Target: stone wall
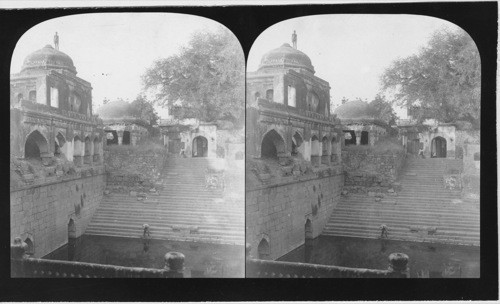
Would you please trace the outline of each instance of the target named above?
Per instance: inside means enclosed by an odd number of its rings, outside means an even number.
[[[393,186],[404,163],[405,155],[404,151],[393,152],[382,154],[378,154],[369,149],[359,150],[346,150],[342,150],[342,161],[345,178],[345,182],[344,187],[347,191],[355,193],[365,193],[371,190],[375,192],[388,189]]]
[[[17,184],[15,188],[11,186],[10,199],[11,242],[16,237],[21,237],[23,241],[30,239],[33,244],[33,257],[42,257],[68,242],[69,231],[68,227],[71,220],[75,223],[75,230],[72,234],[77,237],[83,234],[93,215],[102,200],[105,182],[105,175],[102,167],[98,168],[79,169],[72,174],[65,174],[61,176],[51,176],[44,179],[38,178],[30,184]]]
[[[249,182],[248,167],[247,168],[246,210],[246,242],[251,244],[252,249],[251,256],[259,257],[258,249],[260,241],[265,240],[269,245],[269,251],[266,259],[275,259],[304,244],[306,231],[305,226],[308,219],[312,225],[311,237],[317,237],[322,231],[335,206],[339,202],[343,179],[340,166],[320,169],[312,168],[310,165],[299,174],[282,176],[281,178],[275,176],[278,170],[274,169],[269,170],[270,173],[262,173],[270,179],[257,181]]]
[[[124,148],[111,151],[105,151],[104,156],[104,160],[107,176],[107,189],[113,192],[123,193],[127,193],[131,191],[148,191],[157,185],[160,179],[162,170],[166,162],[167,156],[167,152],[161,149],[157,150],[143,151],[131,148],[129,149]]]

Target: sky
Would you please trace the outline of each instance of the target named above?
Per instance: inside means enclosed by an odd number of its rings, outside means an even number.
[[[297,48],[309,56],[316,71],[315,75],[329,82],[331,88],[330,92],[333,106],[332,110],[341,103],[342,98],[352,99],[359,98],[371,101],[380,90],[379,83],[380,76],[389,65],[397,58],[403,58],[416,53],[428,40],[434,31],[443,28],[451,30],[458,29],[456,25],[444,20],[431,17],[412,15],[354,15],[322,15],[294,18],[275,24],[263,32],[255,41],[250,51],[247,66],[247,71],[254,71],[258,68],[261,58],[265,53],[286,43],[291,44],[291,35],[295,29],[297,33]],[[405,119],[405,111],[401,109],[395,109],[399,117]]]
[[[182,46],[186,45],[193,32],[200,30],[215,30],[220,26],[217,22],[201,17],[182,14],[164,13],[98,13],[68,16],[49,20],[39,24],[27,31],[19,40],[14,51],[11,63],[11,73],[18,73],[26,56],[48,44],[53,45],[53,38],[56,31],[59,36],[59,50],[65,53],[71,57],[77,70],[77,76],[90,82],[93,88],[92,92],[94,111],[101,105],[104,98],[115,100],[119,98],[131,101],[140,93],[142,86],[141,77],[156,59],[165,58],[178,52]],[[164,117],[167,112],[158,107],[159,114]]]

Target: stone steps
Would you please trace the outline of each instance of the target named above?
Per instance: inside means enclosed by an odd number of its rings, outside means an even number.
[[[341,236],[367,238],[380,238],[380,225],[389,226],[389,239],[428,242],[435,242],[478,246],[480,238],[480,215],[478,206],[462,200],[460,191],[444,189],[443,177],[448,167],[459,167],[460,162],[455,160],[439,159],[426,160],[407,160],[407,161],[398,181],[401,185],[401,191],[394,196],[386,194],[378,203],[375,198],[364,195],[350,194],[343,196],[333,211],[331,216],[323,231],[323,235]],[[432,234],[433,228],[437,228],[436,232]],[[430,236],[427,230],[431,230]]]
[[[198,158],[176,158],[169,160],[162,173],[161,189],[156,193],[146,193],[147,198],[141,202],[137,197],[123,194],[116,194],[106,195],[98,209],[85,233],[89,234],[141,238],[143,231],[143,224],[147,223],[150,227],[151,238],[175,240],[231,244],[244,244],[244,204],[236,205],[232,202],[225,202],[223,189],[209,189],[205,187],[205,173],[207,168],[222,164],[220,159]],[[189,227],[198,227],[197,231],[189,231]]]

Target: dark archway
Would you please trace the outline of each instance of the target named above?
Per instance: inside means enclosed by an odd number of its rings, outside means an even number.
[[[254,96],[256,101],[257,100],[260,98],[260,93],[258,92],[256,92]]]
[[[203,136],[198,136],[193,139],[192,148],[192,157],[207,157],[208,153],[208,140]]]
[[[32,102],[36,102],[36,92],[37,91],[33,90],[29,92],[29,100]]]
[[[274,99],[274,93],[273,89],[270,89],[266,91],[266,99],[270,101],[273,101]]]
[[[270,248],[269,244],[266,239],[262,239],[259,244],[258,247],[257,252],[258,250],[258,259],[265,260],[269,259],[270,255]]]
[[[369,133],[366,131],[362,131],[361,134],[360,145],[368,145],[369,141]]]
[[[75,238],[76,238],[76,226],[73,219],[70,219],[68,223],[68,239]]]
[[[307,219],[305,225],[305,239],[308,240],[313,239],[313,230],[312,223],[310,219]]]
[[[447,145],[446,141],[447,140],[442,137],[439,136],[434,138],[433,139],[431,143],[431,158],[446,158],[447,150]]]
[[[128,131],[124,131],[123,134],[122,145],[130,145],[130,132]]]
[[[356,145],[356,136],[354,131],[350,130],[344,130],[345,146],[352,145]]]
[[[25,158],[38,159],[42,158],[41,157],[42,153],[48,153],[48,144],[46,139],[45,138],[39,131],[35,130],[27,137],[25,145]]]
[[[106,134],[106,144],[109,145],[117,145],[118,143],[118,136],[117,132],[113,130],[111,131],[105,130]]]
[[[264,137],[261,144],[261,158],[266,158],[277,159],[281,154],[285,152],[284,139],[274,130],[270,130]]]
[[[299,153],[299,148],[301,147],[303,143],[303,139],[301,135],[297,132],[296,131],[292,138],[292,146],[291,155],[294,156],[298,156],[300,152]]]
[[[29,238],[31,237],[27,237],[24,241],[27,245],[27,247],[25,253],[29,255],[33,255],[34,253],[34,245],[31,239]]]

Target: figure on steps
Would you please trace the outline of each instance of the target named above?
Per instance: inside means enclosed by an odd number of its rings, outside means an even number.
[[[388,236],[388,227],[384,224],[383,223],[380,227],[381,233],[380,238],[382,239],[386,238],[387,240]]]

